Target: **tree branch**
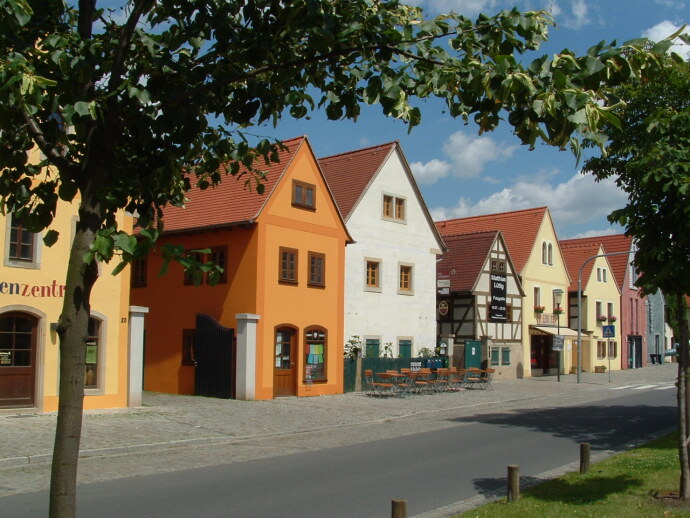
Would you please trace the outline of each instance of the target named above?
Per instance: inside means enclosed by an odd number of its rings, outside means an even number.
[[[124,26],[122,26],[118,47],[115,52],[111,74],[108,85],[110,90],[114,92],[117,88],[123,71],[126,52],[131,42],[133,34],[141,16],[145,12],[147,4],[150,4],[150,0],[136,0],[133,9]]]
[[[22,115],[29,132],[41,151],[51,162],[57,166],[59,170],[65,172],[71,176],[77,168],[76,164],[68,160],[60,153],[58,149],[47,140],[42,130],[36,121],[23,110],[21,110]]]

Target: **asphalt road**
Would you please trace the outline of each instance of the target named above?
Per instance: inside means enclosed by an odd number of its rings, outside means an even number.
[[[612,391],[610,398],[576,406],[503,411],[453,419],[453,425],[440,430],[366,442],[360,444],[222,465],[79,485],[79,517],[119,517],[277,517],[390,517],[391,499],[406,498],[410,516],[505,487],[506,465],[517,464],[524,483],[544,472],[578,460],[580,442],[590,442],[594,450],[616,450],[631,442],[676,425],[675,390],[650,390],[620,395]],[[17,518],[47,516],[47,492],[15,494],[0,499],[0,516]]]

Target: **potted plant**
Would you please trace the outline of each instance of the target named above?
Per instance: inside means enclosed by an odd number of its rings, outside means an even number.
[[[563,308],[559,306],[560,307],[555,307],[553,310],[553,314],[556,315],[560,315],[564,313],[564,309]]]
[[[609,315],[611,316],[608,316],[608,322],[611,323],[612,323],[616,322],[617,318],[617,317],[613,315]]]
[[[606,366],[602,365],[597,365],[599,366],[595,366],[594,371],[596,373],[605,373],[607,368]]]
[[[344,349],[344,354],[345,358],[353,360],[360,356],[362,352],[362,346],[363,344],[358,335],[353,335],[346,343]]]
[[[602,314],[597,316],[597,320],[600,322],[604,322],[608,320],[608,318],[607,316]]]
[[[545,306],[537,305],[535,305],[534,308],[535,313],[540,314],[544,312],[545,308]]]

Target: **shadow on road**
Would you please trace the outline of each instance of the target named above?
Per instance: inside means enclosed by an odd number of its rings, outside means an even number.
[[[538,409],[517,409],[511,412],[484,414],[454,418],[453,422],[495,424],[507,427],[520,427],[551,434],[558,437],[564,437],[579,443],[590,443],[595,449],[613,449],[641,437],[640,427],[634,425],[645,422],[654,423],[656,430],[677,424],[676,406],[604,406],[588,405],[584,406]]]

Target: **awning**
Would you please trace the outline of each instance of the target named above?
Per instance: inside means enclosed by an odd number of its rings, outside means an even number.
[[[560,331],[557,327],[543,326],[531,326],[529,327],[550,335],[557,335],[559,334],[566,337],[570,337],[577,338],[578,332],[575,330],[565,327],[560,327]],[[583,339],[588,337],[588,335],[582,334]]]

